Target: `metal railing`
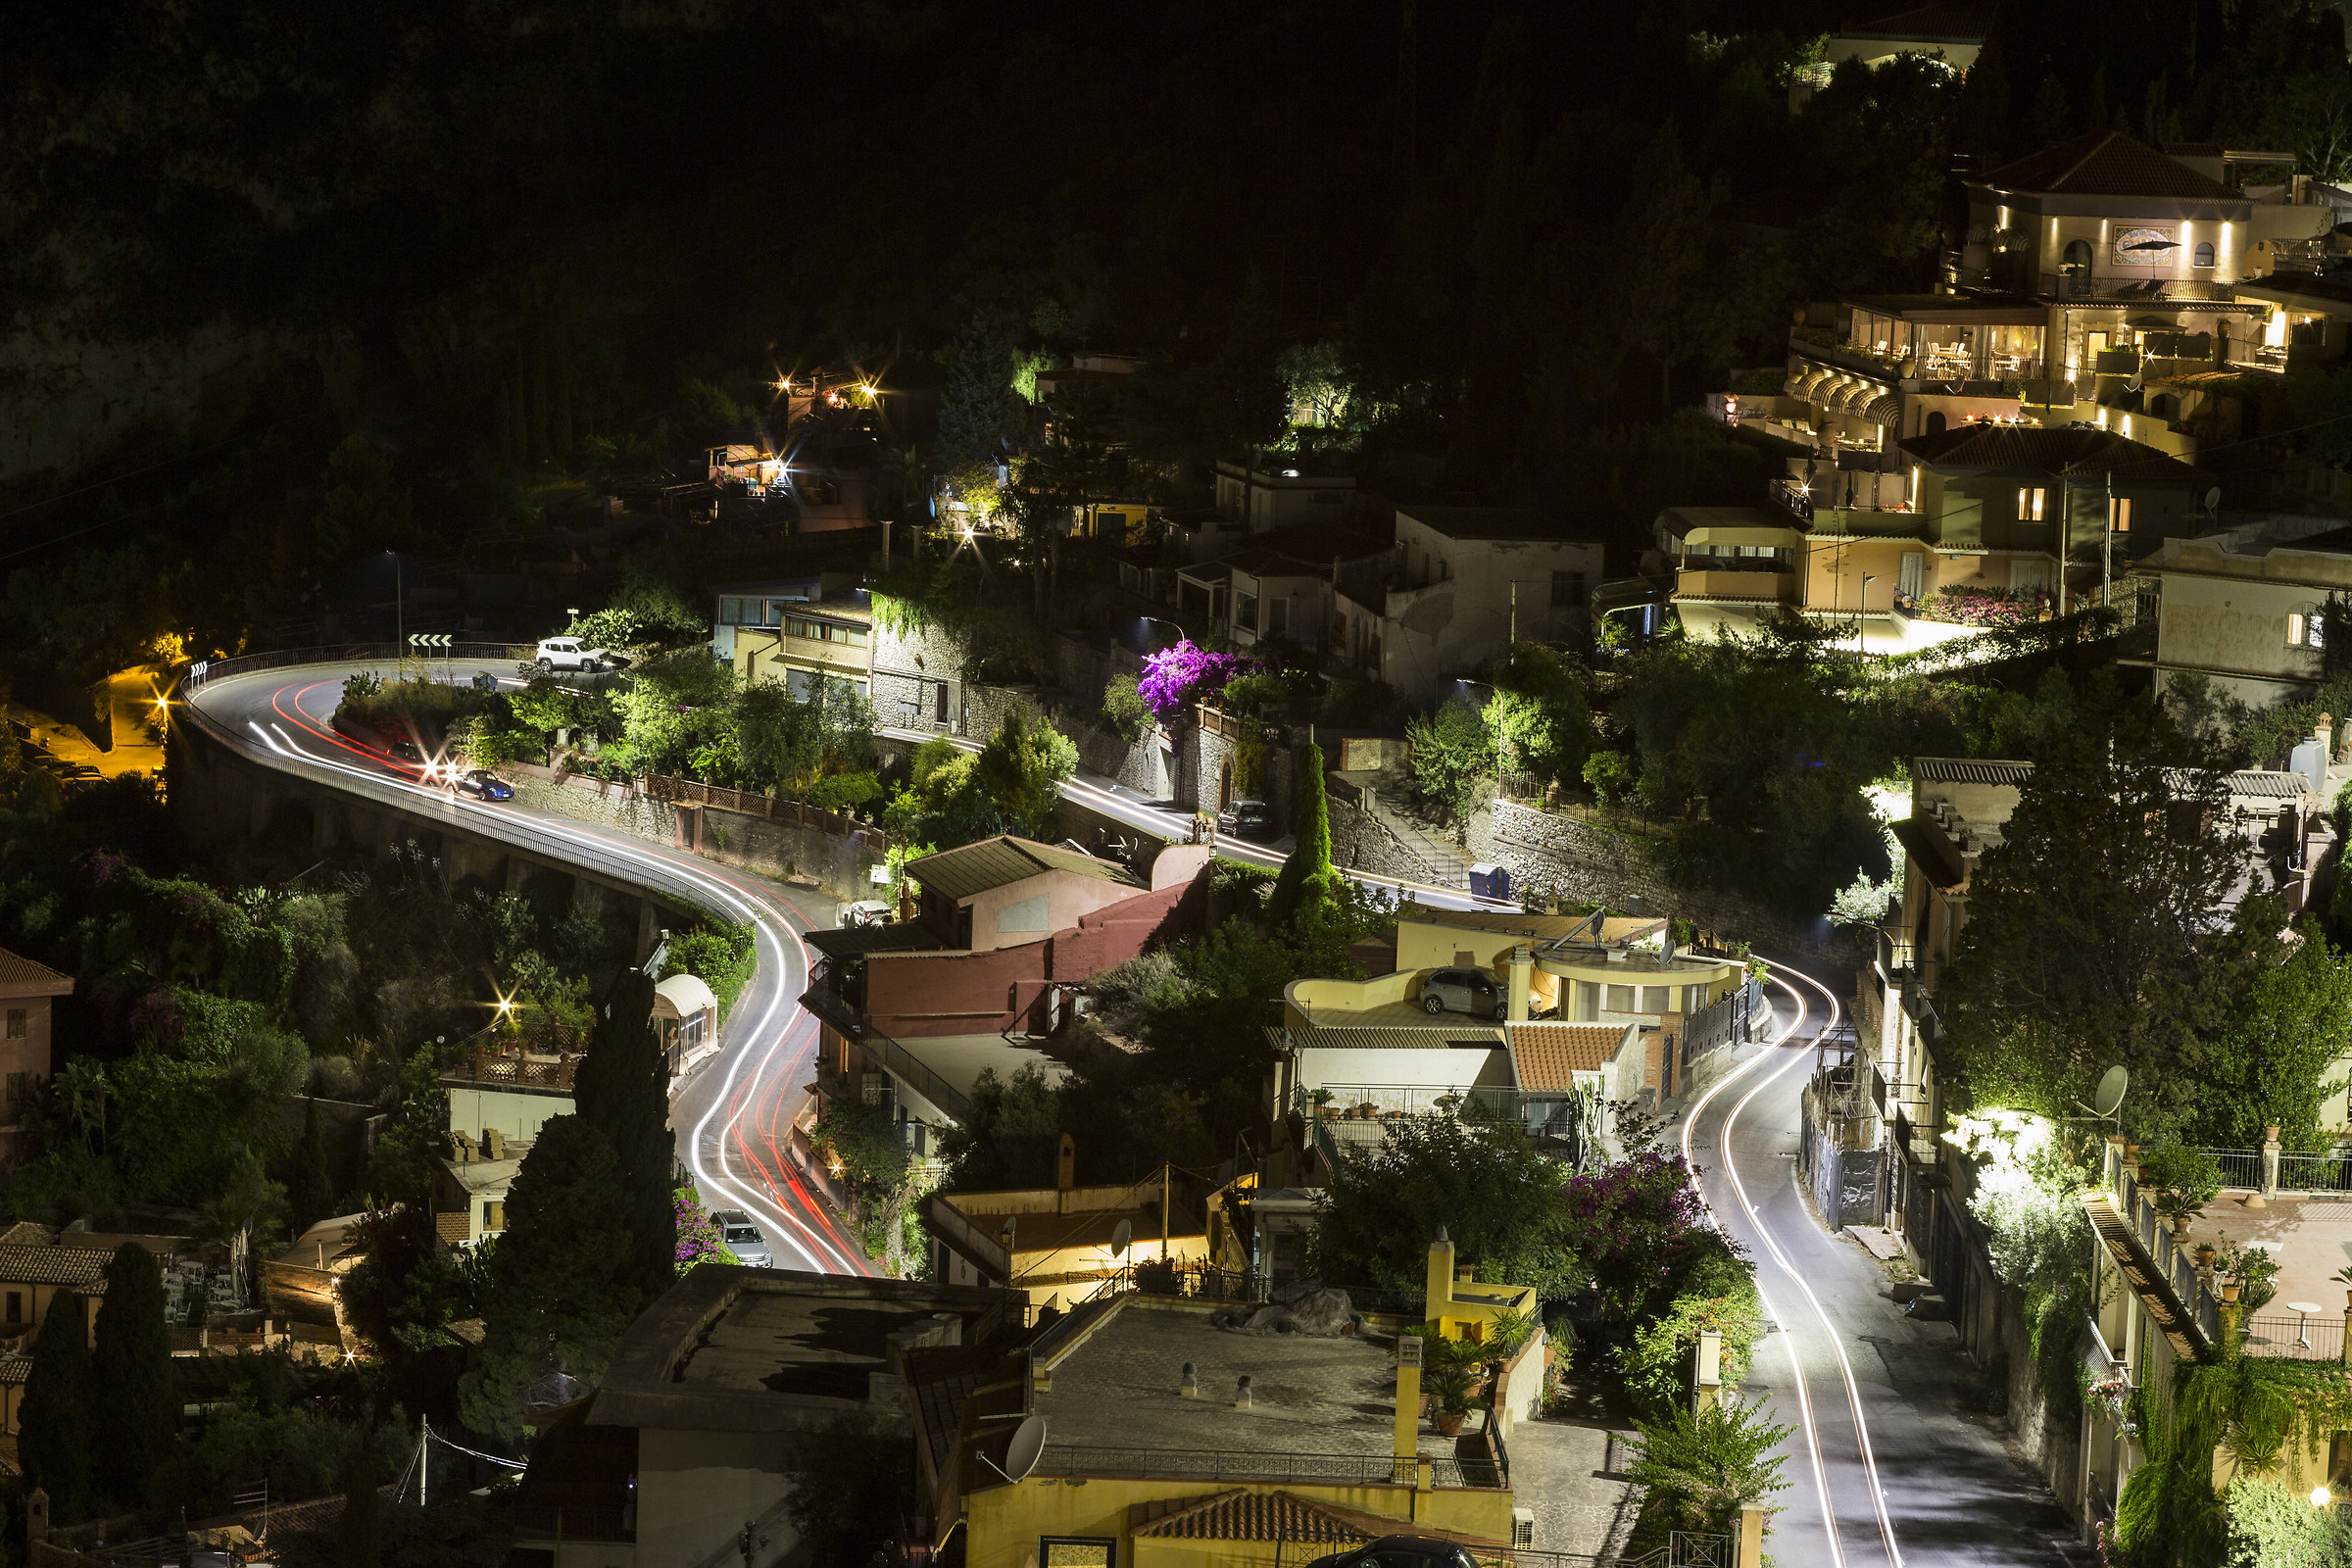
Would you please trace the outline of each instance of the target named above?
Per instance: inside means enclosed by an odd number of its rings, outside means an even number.
[[[2303,1359],[2335,1362],[2342,1360],[2344,1321],[2340,1314],[2317,1313],[2308,1315],[2271,1312],[2246,1319],[2241,1348],[2246,1354],[2271,1358]]]
[[[2284,1192],[2352,1192],[2352,1156],[2335,1153],[2291,1153],[2282,1152],[2279,1156],[2278,1187]]]
[[[2230,1150],[2210,1149],[2201,1151],[2221,1167],[2222,1185],[2225,1189],[2260,1190],[2262,1181],[2262,1154],[2260,1150]]]
[[[1054,1476],[1125,1477],[1221,1482],[1281,1482],[1334,1485],[1414,1487],[1424,1466],[1438,1490],[1490,1490],[1508,1487],[1508,1478],[1498,1463],[1444,1457],[1396,1458],[1387,1455],[1252,1452],[1219,1449],[1126,1448],[1047,1444],[1035,1473]],[[1483,1486],[1484,1474],[1473,1479],[1473,1472],[1493,1472],[1494,1481]]]
[[[864,835],[871,850],[885,854],[891,846],[888,833],[880,827],[838,812],[751,791],[738,790],[662,775],[646,775],[642,781],[646,796],[666,803],[705,806],[818,830],[843,839]]]
[[[1453,1088],[1440,1085],[1405,1085],[1397,1086],[1324,1084],[1318,1089],[1331,1098],[1317,1106],[1323,1119],[1334,1122],[1370,1122],[1421,1115],[1449,1114],[1465,1121],[1515,1121],[1522,1113],[1523,1098],[1519,1090],[1492,1087]]]
[[[1130,1259],[1101,1278],[1102,1282],[1085,1299],[1105,1298],[1128,1292],[1211,1301],[1261,1302],[1267,1300],[1268,1287],[1265,1277],[1254,1270],[1226,1270],[1203,1265],[1163,1265],[1151,1259]],[[1152,1238],[1138,1237],[1137,1247],[1148,1245]]]

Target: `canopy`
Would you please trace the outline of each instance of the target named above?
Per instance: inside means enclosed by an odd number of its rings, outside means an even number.
[[[709,987],[699,978],[687,973],[678,973],[659,982],[656,987],[657,1014],[684,1019],[690,1018],[701,1012],[715,1010],[715,999]]]
[[[1868,422],[1883,426],[1893,425],[1899,417],[1900,400],[1895,394],[1884,393],[1873,399],[1860,412],[1862,418]]]

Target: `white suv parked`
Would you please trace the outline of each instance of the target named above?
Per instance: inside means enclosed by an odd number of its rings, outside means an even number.
[[[536,662],[542,670],[573,669],[583,671],[595,671],[612,662],[612,656],[605,650],[587,647],[576,637],[560,636],[540,641],[536,649]]]

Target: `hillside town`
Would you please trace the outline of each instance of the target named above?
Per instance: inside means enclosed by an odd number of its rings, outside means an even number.
[[[269,0],[234,26],[138,3],[26,28],[0,161],[13,314],[0,340],[0,1564],[229,1568],[1736,1568],[1800,1564],[2352,1564],[2352,57],[2335,4],[2201,0],[2128,23],[1943,3],[1863,18],[1822,0],[1685,1],[1610,17],[1315,1],[1173,20],[681,3],[325,19]]]

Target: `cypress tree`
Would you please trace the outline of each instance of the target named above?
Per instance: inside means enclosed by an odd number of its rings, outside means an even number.
[[[294,1154],[288,1195],[294,1231],[297,1236],[331,1212],[335,1194],[315,1096],[306,1100],[304,1131]]]
[[[380,1568],[382,1509],[378,1493],[372,1441],[364,1433],[346,1476],[345,1506],[336,1528],[336,1568]]]
[[[35,1341],[32,1365],[20,1407],[20,1458],[27,1486],[45,1489],[50,1495],[52,1522],[67,1523],[87,1516],[95,1506],[93,1461],[98,1432],[84,1301],[80,1293],[67,1288],[54,1297]]]
[[[651,1300],[674,1282],[675,1215],[673,1201],[674,1138],[668,1123],[667,1073],[653,1022],[654,982],[640,971],[625,971],[612,987],[574,1083],[574,1101],[580,1118],[601,1133],[618,1158],[630,1237],[630,1266],[623,1272]]]
[[[1268,913],[1277,924],[1290,919],[1308,899],[1319,901],[1329,896],[1332,876],[1331,840],[1322,753],[1317,745],[1309,744],[1301,754],[1294,800],[1295,848],[1284,864],[1269,899]]]
[[[106,1300],[96,1322],[89,1371],[95,1384],[95,1429],[104,1436],[95,1459],[98,1490],[112,1507],[130,1508],[145,1503],[153,1479],[165,1465],[174,1438],[176,1403],[161,1267],[154,1255],[134,1242],[119,1246],[108,1266]]]

